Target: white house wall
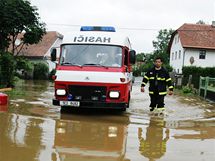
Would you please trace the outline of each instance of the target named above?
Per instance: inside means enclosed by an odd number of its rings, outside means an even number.
[[[215,67],[215,49],[214,51],[212,50],[206,50],[206,55],[205,59],[199,59],[199,57],[200,49],[186,49],[185,54],[185,58],[184,65],[187,66],[192,66],[207,67]],[[194,57],[194,62],[192,65],[190,62],[190,58],[193,57]]]
[[[178,73],[182,73],[183,59],[184,54],[184,50],[181,44],[180,38],[178,34],[176,34],[173,40],[172,45],[170,51],[170,64],[173,68],[174,71]],[[179,58],[179,54],[180,52],[180,56]]]

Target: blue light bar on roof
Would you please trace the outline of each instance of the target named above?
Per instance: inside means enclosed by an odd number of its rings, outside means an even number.
[[[81,31],[97,31],[112,32],[116,32],[115,28],[110,26],[81,26],[80,32]]]

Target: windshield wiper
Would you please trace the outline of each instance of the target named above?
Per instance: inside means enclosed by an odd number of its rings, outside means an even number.
[[[88,63],[89,64],[84,64],[81,66],[100,66],[105,68],[109,68],[108,67],[100,64]]]
[[[82,67],[80,64],[68,62],[64,62],[60,65],[66,65],[77,66]]]

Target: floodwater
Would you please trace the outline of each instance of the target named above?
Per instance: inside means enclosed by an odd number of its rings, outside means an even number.
[[[189,160],[202,161],[215,161],[215,104],[197,98],[178,96],[180,95],[167,96],[165,100],[166,104],[166,112],[164,116],[152,116],[149,112],[149,97],[147,93],[140,93],[140,78],[136,78],[136,81],[133,86],[132,98],[130,107],[127,112],[121,113],[115,111],[103,110],[85,110],[75,109],[70,112],[72,113],[60,114],[60,108],[51,105],[51,100],[53,97],[53,83],[42,81],[32,82],[34,81],[26,81],[18,85],[16,89],[10,97],[10,104],[8,108],[0,107],[0,161],[83,161],[153,161],[157,160],[174,161],[185,161]]]

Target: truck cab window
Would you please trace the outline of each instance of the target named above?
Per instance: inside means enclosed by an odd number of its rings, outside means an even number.
[[[62,53],[60,63],[62,65],[70,65],[87,66],[85,65],[92,66],[96,66],[115,67],[121,67],[122,65],[122,48],[118,46],[100,45],[77,45],[67,44],[62,47]]]

